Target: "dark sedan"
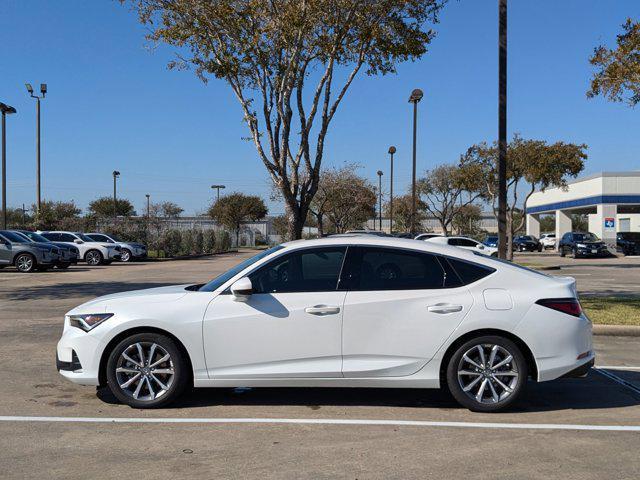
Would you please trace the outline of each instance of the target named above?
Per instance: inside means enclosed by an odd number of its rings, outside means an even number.
[[[564,234],[560,241],[558,248],[561,256],[571,255],[575,258],[582,257],[605,257],[611,255],[605,243],[599,239],[596,235],[590,232],[569,232]]]
[[[79,249],[72,245],[61,242],[53,242],[41,235],[35,232],[24,230],[18,230],[14,231],[17,232],[28,238],[30,241],[40,243],[47,243],[51,245],[54,245],[60,249],[60,257],[59,261],[56,265],[56,268],[65,269],[73,264],[77,264],[79,259]]]
[[[514,251],[518,251],[522,252],[527,251],[532,252],[536,251],[541,252],[543,248],[542,245],[537,238],[531,235],[522,235],[514,238]]]
[[[616,239],[617,251],[622,253],[625,255],[640,255],[640,232],[619,232]]]

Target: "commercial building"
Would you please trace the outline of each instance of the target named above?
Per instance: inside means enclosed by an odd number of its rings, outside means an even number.
[[[576,179],[568,184],[567,188],[552,188],[532,194],[527,204],[526,219],[526,234],[540,236],[540,215],[555,214],[555,228],[556,238],[560,239],[565,233],[572,230],[571,214],[588,214],[589,230],[611,246],[615,246],[617,232],[626,231],[640,231],[640,170],[629,172],[604,172]]]

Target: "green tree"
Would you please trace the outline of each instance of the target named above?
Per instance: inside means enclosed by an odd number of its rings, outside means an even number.
[[[393,208],[394,227],[395,231],[402,233],[410,230],[412,223],[412,198],[411,194],[405,194],[405,195],[394,197]],[[420,224],[427,218],[425,214],[425,204],[418,199],[417,203],[415,224],[421,229]],[[385,215],[389,216],[389,203],[387,202],[384,207]]]
[[[73,201],[69,202],[57,201],[42,201],[39,213],[34,221],[34,227],[38,229],[49,230],[60,228],[63,222],[69,223],[69,221],[77,222],[81,213],[81,209],[77,207]],[[36,205],[32,205],[32,212],[37,210]]]
[[[357,171],[362,167],[356,164],[347,164],[342,167],[329,169],[324,172],[320,181],[318,191],[311,204],[310,211],[315,218],[320,236],[324,235],[325,219],[328,221],[330,230],[339,233],[343,233],[347,230],[361,227],[363,223],[374,216],[377,197],[373,185],[366,179],[358,175]]]
[[[208,212],[209,216],[222,225],[236,233],[236,240],[239,244],[240,227],[243,222],[256,221],[265,217],[268,212],[267,208],[264,202],[260,197],[251,195],[245,195],[241,193],[236,192],[223,196],[211,206]]]
[[[507,181],[508,193],[507,228],[508,259],[513,259],[513,235],[524,227],[526,216],[520,213],[526,210],[528,199],[536,190],[543,191],[551,187],[565,187],[569,177],[575,177],[584,169],[584,161],[587,157],[585,151],[588,146],[561,142],[552,144],[539,140],[526,140],[516,134],[508,146],[507,163]],[[481,176],[485,184],[485,195],[491,205],[497,219],[497,145],[489,146],[485,143],[472,146],[462,158],[462,163],[480,166],[482,171]],[[520,195],[524,192],[524,198]]]
[[[105,196],[94,200],[90,203],[88,209],[91,214],[100,217],[114,217],[114,202],[113,197]],[[121,198],[117,198],[115,203],[116,209],[116,215],[124,217],[135,216],[136,214],[135,210],[132,204],[129,200]]]
[[[462,163],[458,165],[442,165],[426,172],[424,177],[417,181],[417,190],[426,211],[438,220],[444,234],[448,234],[453,220],[460,208],[468,206],[484,195],[485,186],[480,175],[481,168],[475,163]]]
[[[176,218],[180,216],[185,210],[175,203],[170,201],[167,201],[160,203],[158,209],[161,216],[171,218]]]
[[[601,94],[610,101],[621,102],[634,106],[640,102],[640,23],[629,18],[622,26],[624,32],[617,36],[617,46],[614,50],[601,45],[595,48],[594,52],[590,60],[591,65],[597,68],[591,80],[591,86],[586,95],[591,98]]]
[[[479,236],[482,232],[480,225],[482,214],[481,206],[470,204],[458,207],[455,213],[451,224],[454,230],[460,235],[475,237]]]
[[[359,71],[372,75],[394,72],[398,63],[421,58],[435,34],[429,27],[436,22],[445,0],[386,0],[374,1],[340,0],[121,0],[136,7],[141,22],[152,30],[148,37],[155,42],[164,42],[180,49],[179,61],[170,62],[169,67],[193,66],[197,76],[206,82],[211,77],[225,80],[241,105],[245,120],[258,155],[284,200],[291,238],[300,238],[309,207],[318,187],[327,131],[338,107]]]

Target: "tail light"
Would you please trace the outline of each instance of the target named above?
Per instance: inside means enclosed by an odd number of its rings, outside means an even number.
[[[579,301],[575,298],[558,298],[556,299],[542,299],[537,301],[536,304],[577,317],[581,316],[582,310]]]

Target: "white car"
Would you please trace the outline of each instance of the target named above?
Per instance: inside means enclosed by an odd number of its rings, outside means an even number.
[[[437,243],[393,238],[361,236],[289,242],[261,252],[203,285],[181,285],[107,295],[90,301],[66,313],[63,334],[57,346],[57,369],[65,378],[82,385],[107,385],[119,400],[134,407],[156,407],[172,403],[191,382],[196,387],[355,387],[438,388],[445,384],[461,404],[475,411],[495,411],[510,406],[522,392],[529,376],[536,381],[548,381],[564,376],[584,376],[594,362],[591,323],[581,310],[573,278],[552,277],[506,262]]]
[[[545,233],[540,236],[540,242],[545,250],[549,248],[554,249],[556,248],[556,237],[555,233]]]
[[[139,259],[143,259],[147,257],[147,249],[145,245],[135,242],[127,242],[119,240],[116,236],[95,232],[90,232],[85,234],[88,237],[95,241],[110,244],[114,244],[120,247],[121,251],[121,256],[120,260],[123,262],[128,262]]]
[[[484,255],[493,256],[497,256],[498,248],[488,246],[471,238],[460,236],[435,236],[423,240],[426,241],[448,245],[474,251]]]
[[[52,242],[59,242],[73,245],[79,249],[79,258],[83,260],[89,265],[93,266],[102,265],[107,265],[121,258],[121,248],[117,245],[96,241],[82,233],[77,232],[57,231],[44,231],[39,233]]]
[[[424,233],[418,235],[413,239],[418,240],[426,240],[430,238],[438,237],[442,237],[445,235],[438,233]]]

